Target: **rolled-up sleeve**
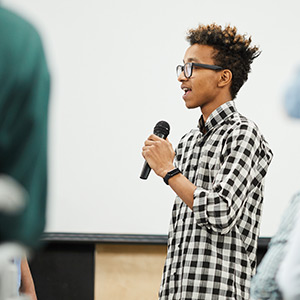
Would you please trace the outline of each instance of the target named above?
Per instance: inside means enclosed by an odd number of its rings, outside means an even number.
[[[250,192],[254,189],[258,187],[266,174],[266,170],[271,159],[271,154],[268,155],[264,144],[264,140],[258,133],[256,129],[248,124],[239,124],[228,136],[225,141],[220,158],[220,167],[214,179],[211,189],[207,190],[201,187],[197,187],[194,193],[194,200],[193,211],[198,225],[210,227],[213,230],[222,234],[228,233],[235,224],[241,213],[241,209]]]

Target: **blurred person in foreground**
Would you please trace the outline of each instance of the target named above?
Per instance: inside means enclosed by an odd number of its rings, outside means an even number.
[[[286,254],[281,263],[276,277],[277,282],[282,295],[284,300],[300,300],[300,257],[299,253],[300,245],[300,215],[298,210],[297,220],[294,228],[288,240]]]
[[[24,208],[12,213],[0,212],[0,245],[7,242],[17,243],[28,249],[36,249],[40,243],[40,238],[45,226],[45,218],[47,187],[47,143],[48,107],[50,84],[50,78],[41,39],[35,28],[26,20],[14,13],[0,6],[0,140],[0,173],[11,178],[25,190]],[[33,283],[26,257],[16,258],[20,272],[20,291],[30,294],[36,300]]]
[[[296,193],[293,197],[281,218],[281,222],[276,233],[272,238],[268,246],[268,250],[264,256],[259,266],[258,266],[256,275],[252,278],[251,287],[251,299],[254,300],[278,300],[282,299],[289,300],[300,299],[300,260],[299,251],[300,243],[299,239],[300,235],[299,215],[300,209],[300,193]],[[297,119],[300,119],[300,68],[291,84],[287,89],[284,99],[284,107],[289,117]]]
[[[300,192],[293,197],[283,215],[278,229],[276,233],[272,238],[268,246],[268,250],[264,256],[257,269],[257,272],[251,282],[251,300],[276,300],[283,299],[282,294],[278,285],[276,278],[279,266],[286,254],[287,248],[287,242],[295,225],[297,219],[300,206]]]
[[[298,208],[297,215],[295,219],[295,225],[288,239],[285,256],[280,264],[278,272],[276,276],[277,283],[284,299],[287,300],[300,300],[300,257],[299,253],[300,249],[300,209]],[[295,79],[288,91],[285,99],[285,103],[286,109],[289,115],[293,118],[300,119],[300,69],[298,69]]]
[[[273,155],[266,141],[255,123],[242,115],[237,111],[234,100],[239,90],[247,79],[251,63],[260,53],[257,47],[251,45],[251,39],[238,33],[235,27],[227,26],[223,29],[219,24],[203,25],[189,31],[187,37],[190,44],[184,55],[183,64],[177,67],[178,80],[184,93],[183,98],[187,109],[200,108],[202,114],[197,129],[193,129],[182,138],[175,152],[170,142],[153,135],[146,139],[142,154],[150,166],[177,194],[173,208],[168,240],[168,249],[159,296],[159,300],[174,299],[186,300],[195,299],[231,299],[240,300],[249,299],[250,280],[256,269],[256,251],[263,197],[264,180]]]

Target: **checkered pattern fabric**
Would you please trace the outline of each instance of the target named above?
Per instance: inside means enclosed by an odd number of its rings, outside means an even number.
[[[272,158],[272,153],[267,143],[259,131],[256,125],[237,112],[233,101],[229,101],[218,108],[210,115],[205,124],[201,118],[199,122],[199,128],[191,131],[182,138],[176,150],[175,164],[191,182],[195,184],[197,188],[194,193],[193,211],[177,196],[173,208],[168,239],[168,251],[159,296],[159,300],[172,299],[184,300],[199,299],[249,299],[250,280],[255,271],[256,265],[256,253],[263,196],[264,178]]]

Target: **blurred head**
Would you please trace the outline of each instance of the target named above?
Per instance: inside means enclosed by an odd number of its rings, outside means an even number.
[[[284,103],[285,109],[289,117],[293,118],[300,119],[300,68],[298,68],[298,69],[294,76],[293,80],[292,80],[290,85],[288,86],[284,96]]]

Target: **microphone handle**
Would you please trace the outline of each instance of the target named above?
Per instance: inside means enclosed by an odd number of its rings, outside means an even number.
[[[145,179],[143,180],[147,179],[150,173],[151,169],[149,165],[146,160],[145,160],[142,170],[140,177],[140,179]]]
[[[146,160],[145,160],[142,170],[140,177],[140,179],[145,179],[143,180],[147,179],[150,173],[151,169],[149,165]],[[157,133],[156,135],[156,133],[154,134],[161,138],[166,139],[167,135],[166,137],[165,135],[161,133]]]

